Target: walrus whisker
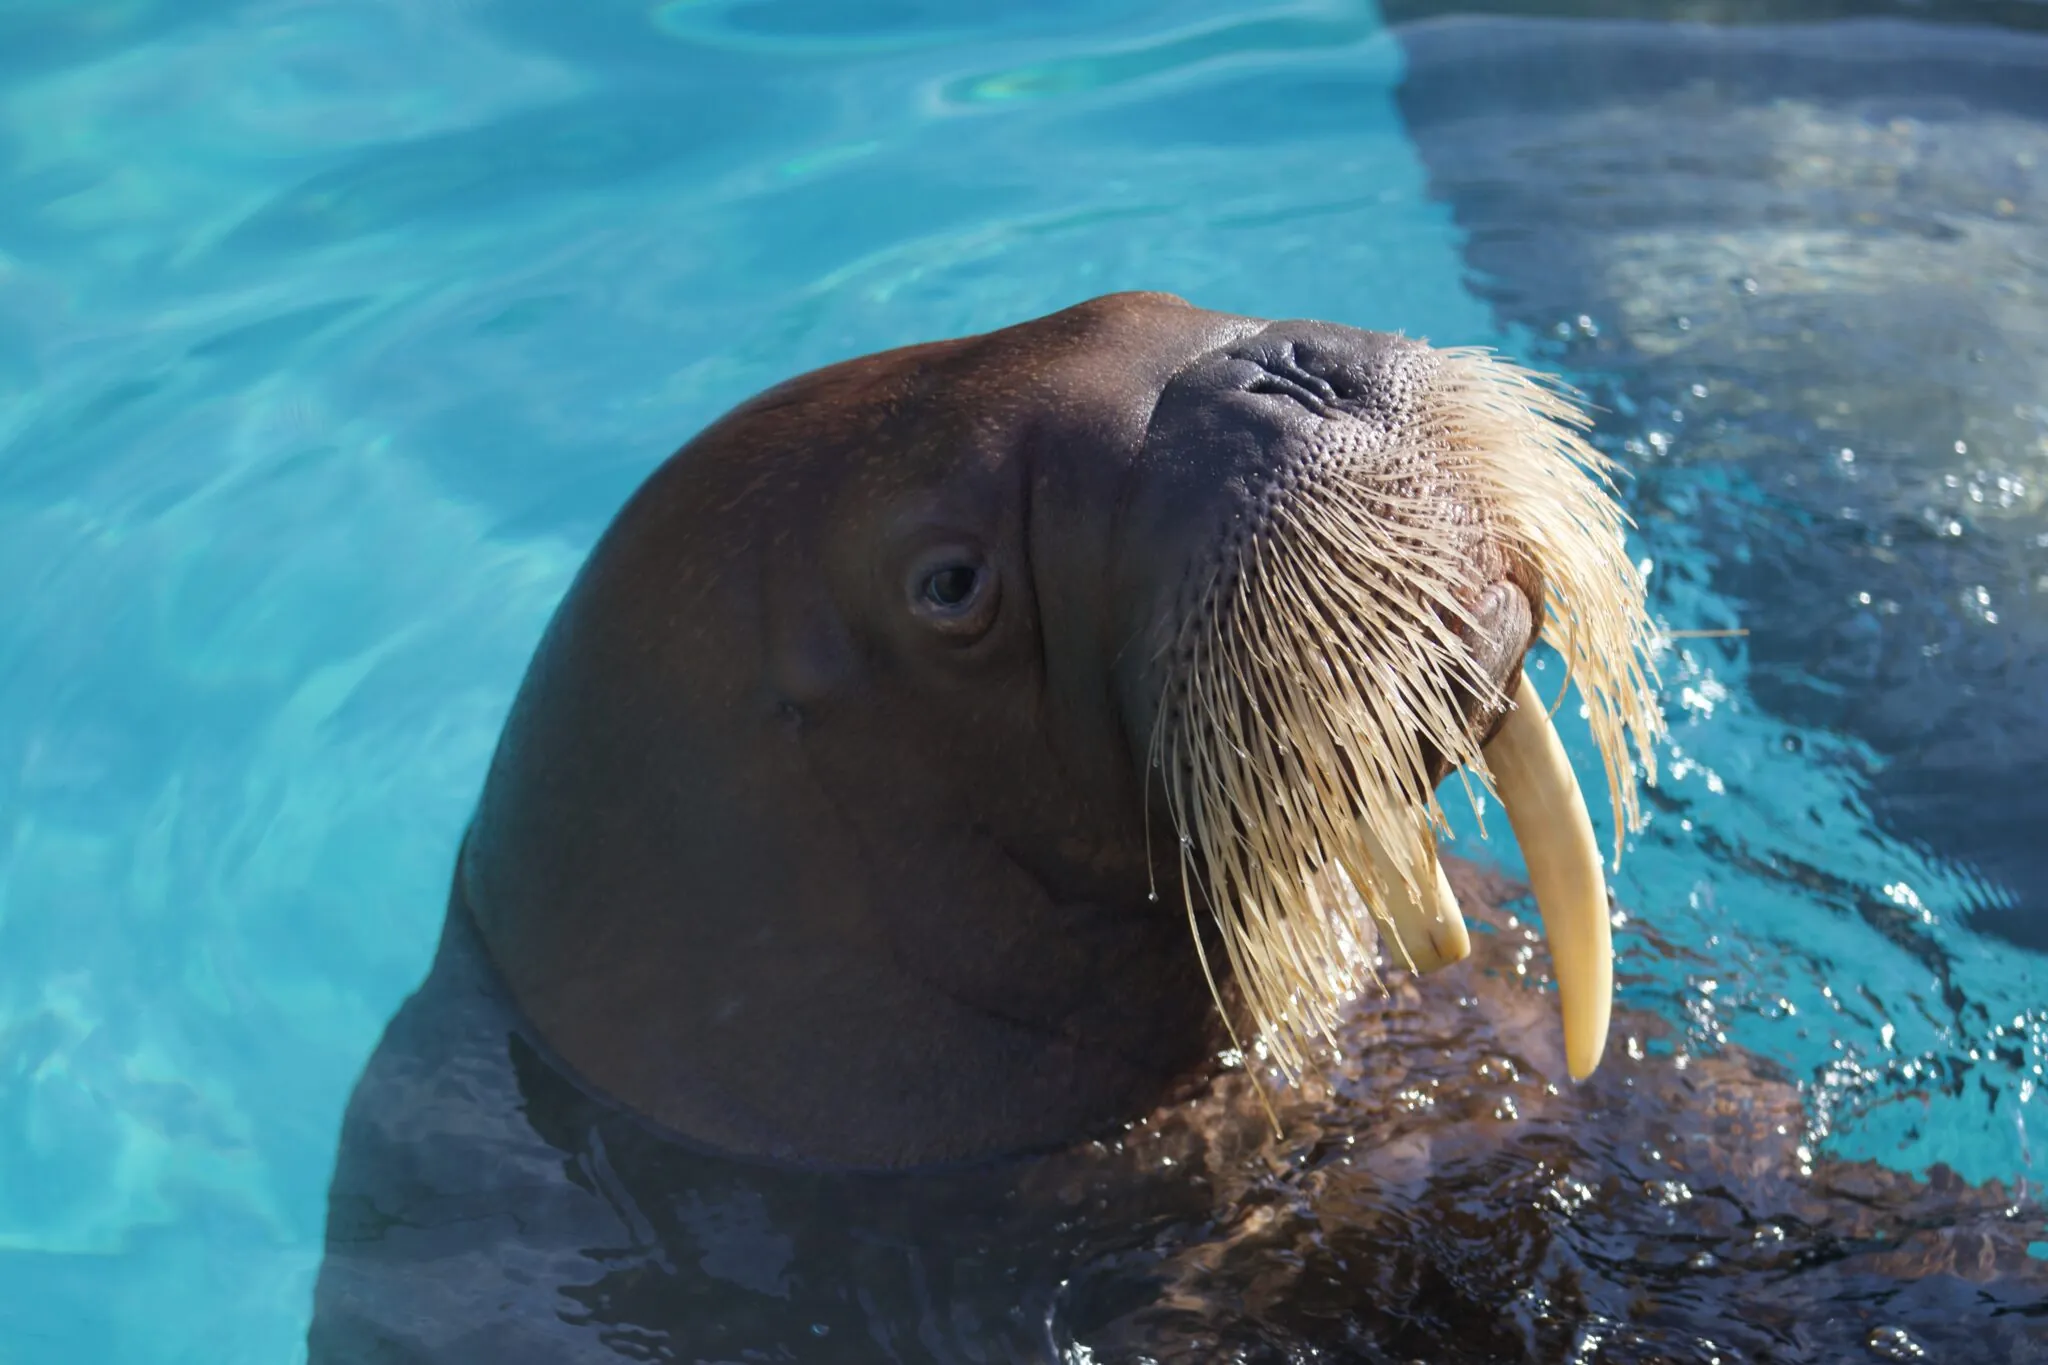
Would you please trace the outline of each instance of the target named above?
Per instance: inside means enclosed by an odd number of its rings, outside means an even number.
[[[1586,420],[1562,391],[1481,351],[1419,352],[1429,380],[1421,400],[1391,428],[1348,427],[1265,493],[1255,525],[1238,534],[1184,623],[1161,725],[1173,733],[1156,744],[1186,877],[1198,863],[1225,952],[1250,1016],[1283,1074],[1299,1077],[1316,1042],[1329,1042],[1342,1003],[1371,971],[1357,911],[1328,892],[1325,878],[1341,877],[1408,965],[1444,959],[1406,942],[1390,908],[1399,904],[1413,929],[1456,910],[1436,888],[1434,835],[1450,829],[1429,775],[1432,753],[1456,772],[1475,812],[1496,789],[1471,718],[1511,704],[1464,643],[1482,589],[1472,552],[1483,537],[1543,582],[1542,629],[1578,685],[1606,774],[1619,840],[1640,824],[1634,766],[1654,781],[1655,708],[1641,577],[1622,547],[1626,519],[1612,498],[1614,467],[1581,439]]]

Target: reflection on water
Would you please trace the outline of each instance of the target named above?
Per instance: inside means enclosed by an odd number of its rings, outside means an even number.
[[[2026,1361],[2048,1340],[2048,1265],[2027,1253],[2044,1210],[1997,1184],[1972,1190],[1941,1168],[1924,1185],[1870,1162],[1845,1163],[1820,1153],[1798,1090],[1777,1068],[1743,1052],[1698,1051],[1658,1017],[1631,1012],[1616,1017],[1616,1056],[1584,1087],[1563,1082],[1552,996],[1531,989],[1548,971],[1532,930],[1510,917],[1495,916],[1456,981],[1405,983],[1361,1015],[1361,1049],[1338,1068],[1330,1095],[1291,1111],[1289,1139],[1244,1152],[1213,1144],[1205,1154],[1220,1199],[1208,1223],[1153,1241],[1163,1295],[1099,1330],[1093,1359],[1621,1361],[1728,1360],[1837,1362],[1902,1339],[1942,1359]],[[1637,962],[1699,968],[1694,956],[1647,934],[1638,939]],[[1470,903],[1513,893],[1465,882],[1460,897]]]
[[[1439,194],[1455,206],[1482,289],[1507,319],[1537,331],[1564,362],[1606,384],[1630,458],[1658,488],[1661,468],[1725,468],[1759,494],[1704,537],[1719,559],[1716,586],[1740,601],[1757,701],[1798,724],[1862,737],[1883,759],[1869,779],[1877,814],[1902,836],[1980,871],[1997,887],[1972,923],[2048,952],[2048,789],[2030,777],[2048,765],[2048,313],[2048,38],[1883,25],[1676,35],[1646,26],[1496,21],[1422,26],[1407,33],[1414,64],[1402,100]],[[1717,518],[1716,508],[1647,502],[1646,516]]]
[[[1412,63],[1401,100],[1439,196],[1455,207],[1477,286],[1538,351],[1572,368],[1607,410],[1602,438],[1637,473],[1632,499],[1660,573],[1654,586],[1673,625],[1746,628],[1743,640],[1680,642],[1671,696],[1685,717],[1651,850],[1674,839],[1703,853],[1684,909],[1745,948],[1755,1016],[1737,1037],[1773,1036],[1848,1149],[1953,1161],[1976,1173],[2028,1167],[2027,1108],[2041,1086],[2043,1055],[2027,1021],[2041,999],[2048,938],[2048,788],[2048,538],[2048,196],[2048,39],[1896,24],[1675,31],[1640,24],[1448,19],[1404,29]],[[1690,720],[1719,714],[1748,741],[1688,752]],[[1803,1022],[1840,1006],[1829,986],[1854,990],[1856,1027],[1831,1039]],[[1951,1096],[1939,1113],[1914,1096]]]

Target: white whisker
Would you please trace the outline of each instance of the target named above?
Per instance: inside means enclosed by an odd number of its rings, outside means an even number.
[[[1225,961],[1274,1060],[1290,1078],[1307,1070],[1315,1043],[1331,1041],[1341,1006],[1374,976],[1360,907],[1385,923],[1388,866],[1413,898],[1426,841],[1447,824],[1428,775],[1432,753],[1460,772],[1475,810],[1491,783],[1467,706],[1493,711],[1506,701],[1460,639],[1484,588],[1474,549],[1487,544],[1543,582],[1542,635],[1561,655],[1585,702],[1606,772],[1619,840],[1641,823],[1633,765],[1655,782],[1654,745],[1661,731],[1643,579],[1625,549],[1626,518],[1612,496],[1614,467],[1583,440],[1586,418],[1555,384],[1480,350],[1417,351],[1428,382],[1415,406],[1392,425],[1348,428],[1280,495],[1256,533],[1242,540],[1184,624],[1151,752],[1162,771],[1169,817],[1180,839],[1183,897],[1192,926],[1202,905],[1218,922]],[[1332,875],[1348,881],[1356,901],[1333,890]]]

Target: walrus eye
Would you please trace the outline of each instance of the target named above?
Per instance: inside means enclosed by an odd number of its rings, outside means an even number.
[[[957,610],[967,604],[979,585],[981,572],[977,567],[966,565],[951,565],[928,575],[925,582],[923,595],[927,603],[942,610]]]
[[[927,563],[911,576],[910,591],[912,610],[928,624],[954,636],[977,635],[991,623],[995,603],[994,576],[982,562],[954,553]]]

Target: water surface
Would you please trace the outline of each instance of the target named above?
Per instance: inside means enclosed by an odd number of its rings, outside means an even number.
[[[2041,37],[1966,24],[1707,30],[1431,22],[1390,31],[1368,4],[598,2],[571,10],[519,0],[270,3],[24,2],[0,10],[0,1049],[0,1342],[10,1361],[278,1361],[300,1351],[342,1103],[384,1025],[431,958],[451,856],[507,701],[545,617],[609,513],[656,462],[729,403],[794,371],[887,345],[1005,324],[1112,288],[1168,288],[1213,309],[1333,320],[1509,349],[1572,372],[1604,406],[1601,438],[1628,462],[1659,612],[1673,629],[1747,628],[1747,638],[1675,641],[1664,663],[1673,734],[1658,811],[1617,887],[1628,912],[1683,951],[1639,951],[1623,991],[1693,1053],[1752,1048],[1801,1086],[1800,1140],[1829,1155],[2038,1183],[2044,1057],[2042,703],[2048,659],[2048,426],[2041,305],[2048,239]]]

